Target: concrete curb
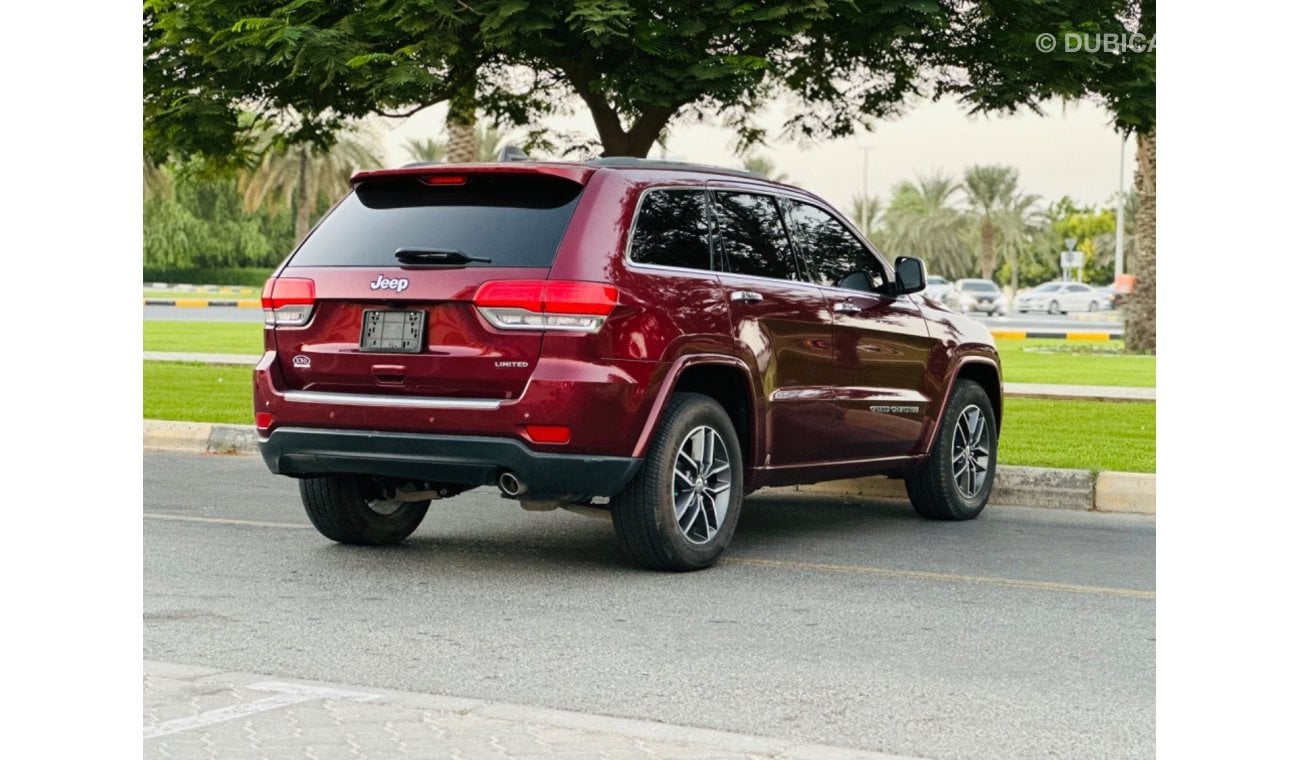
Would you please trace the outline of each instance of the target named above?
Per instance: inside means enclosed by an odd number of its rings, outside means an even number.
[[[1089,331],[1029,330],[991,329],[990,332],[994,338],[1013,339],[1039,338],[1052,339],[1064,339],[1068,341],[1094,341],[1123,340],[1123,334],[1106,331]]]
[[[147,298],[143,300],[145,306],[169,306],[185,308],[224,307],[237,308],[261,308],[260,299],[221,300],[196,298],[166,299]]]
[[[1156,514],[1156,475],[1147,473],[1101,472],[1082,470],[1002,466],[998,470],[990,504],[1084,511],[1149,514]],[[143,447],[217,454],[258,454],[257,437],[253,426],[144,420]],[[908,499],[903,482],[879,477],[870,477],[826,482],[812,485],[770,489],[774,492],[801,493],[850,498]]]

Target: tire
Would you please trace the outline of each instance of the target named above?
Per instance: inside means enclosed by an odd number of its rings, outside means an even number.
[[[1059,304],[1055,301],[1052,301],[1049,305],[1048,310],[1047,310],[1049,314],[1060,314],[1061,312]]]
[[[344,544],[373,546],[398,543],[407,538],[419,525],[427,513],[430,501],[403,502],[383,499],[376,491],[372,479],[362,476],[337,475],[302,479],[299,482],[301,499],[309,519],[320,533],[331,540]]]
[[[940,520],[969,520],[978,516],[986,504],[991,493],[996,472],[997,450],[997,428],[988,396],[980,385],[970,380],[958,378],[944,413],[931,455],[921,470],[905,481],[909,497],[916,512],[924,518]],[[972,449],[971,455],[959,464],[954,461],[964,450],[962,442],[968,438],[973,419],[972,410],[984,421],[983,428],[976,428],[977,441],[983,443]],[[982,478],[979,468],[979,450],[984,450]]]
[[[716,563],[733,537],[743,498],[743,464],[740,444],[729,416],[714,399],[700,394],[682,393],[673,396],[664,412],[638,474],[610,503],[616,536],[621,547],[635,562],[649,569],[681,572],[704,569]],[[704,446],[712,443],[712,455]],[[704,477],[694,477],[703,469]]]
[[[1099,304],[1095,301],[1090,301],[1088,307],[1088,312],[1097,312],[1099,309]]]

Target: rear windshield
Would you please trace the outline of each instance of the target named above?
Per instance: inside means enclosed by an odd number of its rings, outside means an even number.
[[[403,248],[455,250],[469,257],[488,259],[468,266],[509,267],[550,267],[583,187],[565,179],[541,175],[469,175],[463,185],[430,186],[413,177],[378,180],[362,183],[329,214],[297,250],[290,263],[295,266],[390,266],[396,264],[395,251]]]
[[[961,289],[965,291],[992,292],[998,292],[998,288],[994,283],[985,281],[962,282]]]

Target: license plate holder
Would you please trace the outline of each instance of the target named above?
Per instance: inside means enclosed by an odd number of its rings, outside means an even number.
[[[420,353],[423,349],[426,318],[427,314],[422,311],[376,310],[366,310],[363,314],[363,321],[360,339],[360,351],[365,352],[402,353]]]

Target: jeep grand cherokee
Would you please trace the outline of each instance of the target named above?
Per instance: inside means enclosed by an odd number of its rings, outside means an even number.
[[[337,542],[374,545],[402,541],[418,527],[432,501],[486,485],[532,509],[608,509],[619,543],[634,560],[649,568],[691,571],[715,563],[734,534],[744,495],[760,488],[870,475],[904,478],[915,510],[927,519],[968,520],[982,511],[993,485],[1002,399],[999,358],[986,328],[919,295],[926,281],[921,261],[901,256],[891,265],[830,205],[804,190],[726,169],[631,159],[604,159],[583,163],[532,162],[421,166],[356,174],[352,189],[277,270],[264,289],[265,352],[254,372],[255,423],[270,471],[298,478],[307,515],[323,535]]]

